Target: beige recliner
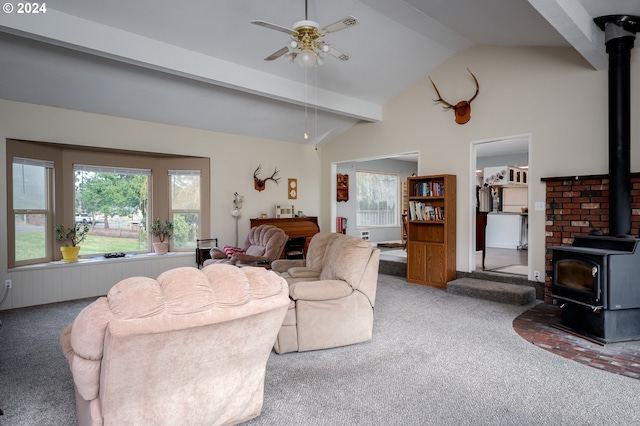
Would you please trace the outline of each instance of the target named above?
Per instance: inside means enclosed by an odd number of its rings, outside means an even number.
[[[141,277],[127,278],[114,286],[105,297],[101,297],[82,310],[71,325],[64,329],[60,338],[63,351],[69,362],[76,391],[76,402],[79,425],[209,425],[234,424],[259,416],[262,406],[266,363],[289,303],[287,282],[274,273],[263,268],[239,268],[229,265],[212,265],[200,270],[190,267],[171,269],[155,279]]]
[[[337,347],[367,341],[372,338],[375,300],[377,284],[380,251],[361,239],[341,234],[319,233],[314,236],[310,242],[307,259],[301,260],[279,260],[272,263],[273,270],[281,274],[289,283],[289,293],[290,301],[288,311],[274,346],[275,351],[280,354],[295,351],[305,351]]]
[[[232,250],[228,253],[215,247],[210,250],[211,258],[204,261],[204,266],[216,263],[229,263],[235,265],[248,265],[255,264],[259,262],[270,262],[280,257],[289,238],[282,229],[272,225],[260,225],[250,229],[240,250]]]
[[[271,268],[281,276],[285,278],[289,284],[301,281],[318,280],[321,273],[325,257],[327,246],[331,244],[334,240],[342,235],[337,233],[320,232],[314,235],[310,242],[305,259],[282,259],[276,260],[271,263]]]

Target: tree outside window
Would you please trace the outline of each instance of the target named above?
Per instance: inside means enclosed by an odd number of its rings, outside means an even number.
[[[397,174],[377,172],[361,171],[356,171],[356,199],[357,203],[356,212],[356,225],[359,227],[383,227],[398,226],[398,185],[399,179]]]
[[[126,252],[149,251],[149,245],[147,234],[148,190],[150,170],[74,165],[76,222],[81,221],[90,225],[90,232],[82,246],[82,254],[101,254],[115,252]]]

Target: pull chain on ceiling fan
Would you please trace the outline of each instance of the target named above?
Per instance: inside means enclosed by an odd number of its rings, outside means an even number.
[[[322,65],[326,54],[336,57],[338,59],[345,61],[349,59],[349,55],[325,42],[322,38],[327,34],[342,30],[358,24],[358,20],[352,16],[347,16],[320,29],[318,23],[308,19],[308,5],[307,0],[305,0],[305,19],[294,23],[293,29],[291,29],[274,24],[259,20],[250,21],[253,24],[290,34],[291,40],[286,46],[266,57],[265,60],[270,61],[274,60],[286,55],[290,56],[292,61],[304,68],[311,68],[317,65]]]

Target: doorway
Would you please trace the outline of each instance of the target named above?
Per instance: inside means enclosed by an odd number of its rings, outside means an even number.
[[[527,276],[529,275],[528,226],[528,209],[530,204],[528,187],[529,163],[528,159],[531,140],[531,134],[524,134],[471,142],[471,192],[473,199],[471,205],[476,207],[472,211],[470,222],[471,240],[469,258],[472,271],[482,271]]]

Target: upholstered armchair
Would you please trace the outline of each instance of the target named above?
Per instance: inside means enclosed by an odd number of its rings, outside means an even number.
[[[216,263],[229,263],[235,265],[250,264],[254,264],[258,262],[269,262],[279,258],[283,251],[288,240],[288,237],[283,230],[272,225],[265,224],[250,229],[242,247],[240,248],[225,246],[222,250],[215,247],[211,249],[211,259],[204,261],[204,266]]]
[[[106,296],[99,298],[81,311],[72,324],[63,330],[60,341],[73,376],[79,425],[205,425],[236,424],[260,415],[262,405],[266,364],[289,303],[287,282],[274,273],[262,268],[239,268],[229,265],[211,265],[200,270],[191,267],[177,268],[161,274],[156,280],[143,277],[128,278],[115,285]]]
[[[282,259],[276,260],[271,263],[271,269],[287,280],[289,284],[301,281],[318,280],[324,263],[326,249],[333,241],[341,235],[337,233],[321,232],[314,235],[310,241],[305,259]]]
[[[302,262],[291,260],[281,260],[271,263],[280,271],[289,265],[288,269],[280,273],[289,281],[289,295],[290,301],[288,310],[274,346],[275,351],[280,354],[295,351],[305,351],[337,347],[367,341],[372,338],[375,300],[376,294],[380,251],[361,239],[341,234],[321,234],[312,237],[305,266],[295,266],[292,262]],[[300,274],[308,274],[305,279]]]

